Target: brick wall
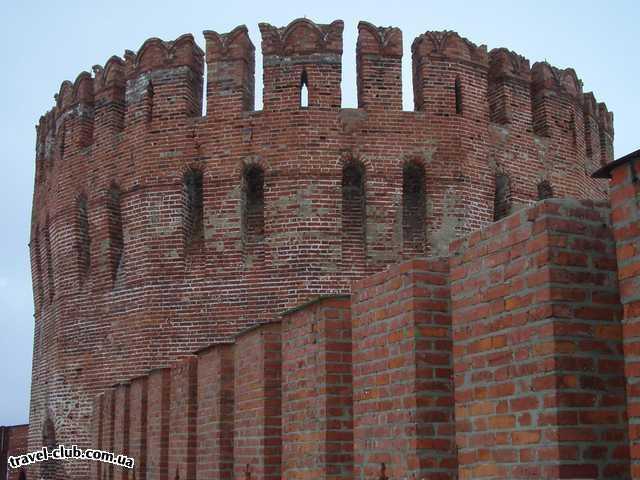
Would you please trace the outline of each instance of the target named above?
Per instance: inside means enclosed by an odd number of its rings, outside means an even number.
[[[431,479],[576,478],[634,478],[636,457],[633,289],[634,204],[625,183],[634,179],[628,171],[614,178],[613,230],[606,202],[552,199],[513,214],[452,244],[450,258],[416,258],[353,283],[353,295],[321,298],[285,312],[280,322],[251,328],[237,335],[231,344],[213,345],[167,369],[161,369],[106,391],[95,399],[92,436],[102,449],[118,449],[128,437],[130,453],[136,457],[146,448],[146,478],[321,478],[427,478]],[[100,477],[93,469],[91,479],[130,478],[119,468],[104,467]],[[125,420],[126,392],[128,396],[128,424]],[[625,302],[625,322],[619,295]],[[625,387],[625,359],[629,390]]]
[[[634,479],[640,478],[640,365],[639,359],[640,345],[640,284],[638,279],[640,254],[639,240],[640,236],[638,200],[638,177],[640,173],[637,160],[638,152],[634,152],[627,161],[612,169],[611,176],[611,218],[617,249],[618,277],[620,284],[620,297],[624,310],[623,330],[625,362],[625,370],[627,378],[627,412],[629,420],[629,443],[631,459],[631,474]]]
[[[446,259],[430,258],[406,262],[354,284],[353,311],[353,373],[355,478],[402,478],[453,479],[456,475],[453,414],[453,385],[451,381],[451,328],[448,281],[448,263]]]
[[[229,345],[217,345],[198,353],[197,407],[197,464],[196,479],[201,480],[216,478],[223,480],[233,479],[234,425],[234,368],[233,347]]]
[[[281,426],[281,341],[280,324],[276,323],[267,326],[256,328],[244,333],[238,338],[234,347],[234,447],[234,474],[236,478],[274,480],[280,478],[282,449]]]
[[[0,478],[8,480],[21,480],[21,473],[26,475],[26,469],[22,468],[14,469],[9,467],[7,462],[9,457],[28,453],[27,446],[28,425],[16,425],[14,426],[4,426],[0,427]]]
[[[131,381],[129,393],[129,442],[127,454],[135,459],[135,463],[134,467],[136,480],[146,480],[147,466],[147,416],[148,394],[148,378],[144,376],[135,378]],[[133,473],[129,476],[133,479]]]
[[[590,201],[552,200],[515,214],[452,245],[451,276],[455,378],[456,430],[461,478],[628,478],[628,456],[625,411],[625,385],[622,350],[621,309],[619,304],[614,245],[606,204]]]
[[[168,464],[169,478],[173,479],[196,480],[196,457],[197,441],[196,437],[197,419],[197,384],[198,376],[197,369],[198,365],[197,357],[193,356],[180,361],[171,371],[169,438],[169,460]]]
[[[351,344],[351,317],[350,302],[348,298],[322,299],[284,315],[282,325],[282,477],[290,479],[308,479],[313,478],[336,479],[353,479],[353,426],[352,403]]]
[[[147,409],[147,455],[146,474],[148,479],[168,480],[172,478],[168,469],[170,413],[171,373],[169,369],[160,369],[152,372],[148,378]]]

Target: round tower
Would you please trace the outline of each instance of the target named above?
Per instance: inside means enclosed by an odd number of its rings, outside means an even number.
[[[611,157],[612,117],[604,105],[584,96],[575,73],[529,62],[510,51],[488,51],[453,32],[426,32],[412,45],[415,111],[402,111],[401,61],[403,50],[402,31],[361,22],[358,27],[357,62],[358,108],[341,108],[342,20],[324,26],[300,18],[281,28],[261,23],[263,69],[263,110],[254,110],[254,46],[244,25],[226,34],[205,31],[206,53],[189,34],[170,42],[151,38],[136,53],[129,51],[61,86],[54,108],[37,125],[36,172],[30,245],[36,319],[29,441],[31,451],[50,441],[91,447],[89,428],[93,396],[105,388],[162,367],[209,344],[229,342],[237,333],[258,324],[277,321],[281,312],[323,295],[350,293],[351,282],[409,257],[446,254],[450,240],[547,195],[605,198],[605,184],[590,178],[590,173]],[[48,478],[84,478],[89,467],[80,461],[41,467]]]

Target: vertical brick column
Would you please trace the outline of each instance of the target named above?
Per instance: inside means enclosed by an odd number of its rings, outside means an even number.
[[[608,210],[604,204],[590,201],[550,200],[510,216],[452,245],[451,276],[455,379],[456,437],[459,450],[459,479],[492,478],[628,478],[628,456],[626,448],[625,395],[622,361],[621,328],[613,240],[608,224]]]
[[[353,289],[353,365],[354,427],[354,479],[388,478],[453,479],[456,474],[453,421],[453,388],[451,380],[451,329],[449,309],[448,264],[445,259],[432,258],[412,260],[355,283]]]
[[[640,217],[638,209],[638,195],[640,191],[638,180],[640,169],[637,163],[640,153],[635,152],[628,161],[613,169],[610,196],[612,210],[611,217],[616,245],[618,268],[618,277],[620,284],[620,298],[624,308],[623,332],[625,360],[625,372],[627,379],[627,395],[631,465],[632,478],[640,480],[640,281],[639,277],[640,267]]]
[[[269,480],[281,479],[281,452],[282,448],[281,429],[281,339],[280,324],[272,324],[254,328],[241,334],[236,341],[234,352],[235,415],[234,420],[234,478]]]
[[[107,451],[113,451],[115,431],[115,391],[113,388],[109,388],[104,392],[102,408],[102,434],[101,449]],[[100,480],[114,480],[114,467],[110,464],[104,464],[98,469],[101,475]]]
[[[103,410],[103,403],[104,395],[101,394],[94,397],[93,404],[93,409],[91,427],[91,436],[92,446],[97,449],[102,449]],[[92,462],[90,469],[90,480],[101,480],[101,462]]]
[[[171,373],[168,368],[153,370],[148,377],[147,416],[147,479],[169,480],[168,467],[169,429],[171,378]]]
[[[169,452],[169,479],[196,480],[196,426],[197,404],[197,356],[192,356],[186,358],[175,365],[171,370],[170,419]]]
[[[221,34],[211,31],[204,31],[206,44],[207,82],[207,115],[216,115],[220,117],[231,115],[237,115],[241,110],[254,110],[255,58],[255,49],[250,39],[246,26],[239,26],[229,33]]]
[[[222,480],[231,480],[233,476],[234,375],[233,356],[233,345],[215,345],[198,353],[197,408],[197,466],[196,479],[201,480],[216,478]]]
[[[259,23],[262,39],[263,69],[263,100],[264,110],[270,112],[298,110],[300,106],[302,82],[308,86],[308,109],[339,111],[341,104],[341,67],[343,22],[339,19],[327,25],[315,23],[307,19],[296,19],[287,26],[278,28],[266,23]]]
[[[402,109],[402,70],[401,65],[403,48],[402,43],[402,33],[398,28],[388,27],[377,27],[367,22],[360,21],[358,25],[357,56],[357,72],[358,106],[370,112],[378,110],[385,112]]]
[[[115,387],[114,398],[114,437],[113,452],[117,455],[129,455],[129,442],[130,404],[129,393],[130,389],[129,384],[121,384]],[[131,471],[126,468],[118,466],[114,466],[114,479],[121,480],[129,480]]]
[[[135,460],[134,471],[131,476],[135,475],[135,480],[146,480],[147,448],[147,393],[148,377],[143,376],[135,378],[131,381],[129,395],[130,420],[129,439],[129,455]]]
[[[351,372],[351,323],[350,300],[346,296],[321,299],[285,314],[282,326],[282,434],[283,448],[282,457],[283,479],[353,479],[352,377]]]

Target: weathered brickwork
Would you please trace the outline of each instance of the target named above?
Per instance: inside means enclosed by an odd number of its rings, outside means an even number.
[[[206,30],[204,52],[189,34],[170,42],[150,38],[137,52],[128,51],[61,85],[54,108],[41,118],[37,128],[36,169],[30,248],[36,318],[30,418],[29,446],[35,450],[49,438],[82,446],[127,447],[141,457],[136,478],[169,479],[208,474],[278,476],[290,453],[269,412],[285,398],[266,387],[283,380],[271,371],[254,386],[236,370],[244,355],[265,355],[244,361],[252,368],[286,361],[285,338],[263,344],[246,329],[280,320],[281,313],[319,296],[352,294],[352,282],[380,272],[392,264],[420,256],[447,256],[449,242],[548,196],[606,199],[607,182],[590,178],[593,171],[612,160],[613,120],[605,105],[583,91],[575,72],[529,61],[506,49],[487,50],[452,32],[425,32],[412,43],[413,90],[415,111],[402,111],[401,65],[403,42],[401,30],[359,23],[356,53],[358,108],[341,108],[342,21],[321,25],[299,18],[283,28],[261,23],[263,63],[263,110],[255,111],[255,48],[244,25],[226,34]],[[431,448],[447,452],[445,426],[440,431],[419,433],[439,440],[411,447],[416,459],[386,464],[388,472],[454,471],[446,452],[435,466],[422,459]],[[114,479],[114,468],[79,461],[32,468],[29,474],[78,479],[90,474]],[[206,347],[227,344],[231,357],[216,353],[205,373],[196,368],[187,387],[164,370],[198,351],[198,365]],[[192,431],[201,400],[209,411],[207,440]],[[258,409],[265,422],[245,423],[257,406],[251,404],[257,387],[270,401]],[[327,455],[315,468],[342,469],[348,460]],[[430,352],[443,346],[438,339],[415,339],[415,348]],[[267,443],[243,438],[245,428],[271,432]],[[212,375],[225,386],[202,392],[200,379]],[[169,439],[170,422],[179,421],[184,440]],[[434,358],[413,361],[414,376],[427,369]],[[95,396],[122,383],[119,394],[94,402]],[[177,393],[189,421],[171,409]],[[221,444],[219,453],[203,454],[211,442]],[[301,86],[308,87],[308,106],[301,106]],[[128,423],[128,437],[112,433]],[[252,345],[247,353],[238,349],[245,341]],[[406,320],[410,330],[423,320]],[[327,453],[338,444],[327,439]],[[321,368],[338,368],[328,359]],[[416,394],[416,402],[433,400]]]
[[[234,377],[233,348],[229,346],[218,345],[199,352],[198,356],[197,403],[197,464],[196,479],[205,480],[211,478],[218,478],[222,480],[229,480],[233,478]]]
[[[26,468],[16,469],[9,468],[7,463],[8,457],[26,453],[27,447],[28,425],[16,425],[14,426],[4,426],[0,427],[0,478],[8,480],[21,480],[26,477],[20,475],[26,475]]]
[[[355,479],[380,478],[384,474],[389,478],[454,479],[457,467],[454,438],[451,332],[447,259],[419,259],[407,262],[354,284],[353,305],[353,370]]]
[[[627,155],[601,170],[597,176],[611,178],[611,221],[617,248],[618,277],[620,286],[620,300],[624,310],[623,329],[625,364],[625,371],[627,379],[627,410],[629,426],[629,444],[631,460],[631,474],[633,479],[640,479],[640,364],[639,360],[640,350],[640,225],[639,180],[640,168],[639,164],[640,150]]]
[[[209,478],[205,472],[220,472],[220,478],[355,479],[387,478],[470,479],[581,478],[639,478],[633,473],[635,394],[625,389],[625,354],[629,383],[634,379],[632,339],[623,341],[623,333],[632,327],[633,317],[622,319],[614,238],[606,202],[555,198],[519,212],[451,244],[450,258],[427,257],[406,261],[353,283],[351,296],[322,297],[285,312],[276,323],[254,327],[236,336],[232,343],[214,345],[182,361],[170,370],[153,371],[147,380],[149,400],[165,389],[174,392],[189,384],[191,402],[174,405],[177,396],[172,394],[163,408],[171,414],[172,426],[164,438],[167,445],[176,445],[184,440],[183,426],[196,410],[195,457],[174,448],[165,448],[167,465],[184,464],[180,478]],[[119,384],[100,396],[92,427],[94,436],[111,428],[105,407],[124,387]],[[128,433],[115,431],[114,438],[125,438]],[[154,413],[149,408],[147,422],[151,425]]]
[[[618,297],[614,243],[605,202],[563,200],[540,203],[532,209],[515,214],[452,245],[451,276],[455,378],[456,429],[460,479],[488,478],[628,478],[625,385],[623,365],[621,313]]]
[[[282,477],[292,479],[353,479],[353,435],[351,351],[351,317],[350,302],[348,298],[330,298],[320,300],[283,316],[282,328]]]
[[[281,426],[281,339],[280,324],[276,323],[260,328],[255,328],[241,335],[234,346],[234,433],[233,456],[234,478],[258,478],[268,480],[280,479],[282,451]]]

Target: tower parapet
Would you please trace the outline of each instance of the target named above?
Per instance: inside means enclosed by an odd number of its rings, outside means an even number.
[[[262,48],[264,71],[263,101],[265,110],[287,110],[300,108],[302,86],[308,89],[308,108],[336,110],[341,106],[341,91],[340,87],[341,75],[342,42],[343,22],[339,19],[327,25],[315,23],[307,19],[295,19],[286,27],[278,28],[266,23],[259,24],[262,37]]]
[[[376,27],[370,23],[361,21],[358,25],[358,36],[356,53],[358,106],[369,111],[376,110],[386,111],[402,109],[402,66],[401,62],[403,53],[402,32],[396,27]]]
[[[228,33],[222,34],[212,31],[205,31],[207,75],[207,115],[214,115],[223,116],[231,113],[236,114],[240,111],[254,110],[255,82],[255,48],[249,37],[247,27],[242,25]]]

